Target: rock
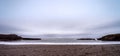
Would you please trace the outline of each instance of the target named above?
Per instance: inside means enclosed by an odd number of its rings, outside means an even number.
[[[21,38],[24,40],[41,40],[41,38]]]
[[[10,41],[23,40],[41,40],[41,38],[24,38],[15,34],[0,34],[0,41]]]
[[[79,40],[96,40],[92,38],[78,38],[80,39],[76,39]]]
[[[15,34],[0,34],[0,41],[10,41],[17,40],[21,40],[23,38]]]
[[[98,40],[107,41],[120,41],[120,34],[111,34],[104,36],[100,38],[98,38]]]

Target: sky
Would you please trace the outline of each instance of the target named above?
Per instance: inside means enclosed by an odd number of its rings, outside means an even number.
[[[48,34],[107,34],[120,33],[120,0],[0,0],[0,32],[1,34],[5,33],[7,34],[11,33],[23,35],[31,35]]]

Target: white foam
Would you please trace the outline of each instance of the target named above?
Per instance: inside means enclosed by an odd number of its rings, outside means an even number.
[[[42,43],[36,42],[38,43],[34,43],[30,42],[30,43],[25,42],[27,43],[19,42],[0,42],[0,44],[7,45],[105,45],[116,44],[120,44],[120,42],[91,42],[93,43],[89,42],[85,43],[87,42],[79,42],[81,43],[78,42],[74,43],[76,42],[72,43],[56,43],[52,42]]]

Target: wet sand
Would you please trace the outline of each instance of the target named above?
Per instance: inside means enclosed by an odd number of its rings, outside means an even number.
[[[0,45],[0,56],[120,56],[120,45]]]

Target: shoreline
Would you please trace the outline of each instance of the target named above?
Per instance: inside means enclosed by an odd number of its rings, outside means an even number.
[[[60,43],[48,42],[0,42],[0,45],[119,45],[120,43],[120,42],[72,42],[74,43],[68,42],[64,43],[58,42]]]

